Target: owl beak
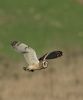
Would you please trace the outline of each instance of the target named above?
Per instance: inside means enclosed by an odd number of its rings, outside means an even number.
[[[11,41],[11,46],[14,47],[18,42],[19,41]]]

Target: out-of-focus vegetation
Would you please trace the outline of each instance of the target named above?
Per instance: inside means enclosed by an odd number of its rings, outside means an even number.
[[[82,64],[83,60],[83,55],[81,58],[81,56],[79,57],[72,57],[67,61],[66,57],[63,57],[59,59],[49,62],[49,66],[47,69],[39,71],[31,72],[24,72],[26,71],[22,70],[23,64],[22,62],[15,63],[15,62],[10,60],[10,59],[5,58],[4,61],[3,59],[1,64],[0,62],[0,99],[3,100],[28,100],[26,99],[33,100],[68,100],[82,100],[83,98],[83,78],[82,76],[83,72],[83,68]]]
[[[83,100],[83,77],[82,79],[83,69],[82,65],[83,59],[83,0],[1,0],[0,3],[0,100]],[[25,72],[22,68],[24,65],[24,59],[11,48],[10,43],[10,42],[14,40],[18,40],[24,42],[32,47],[36,50],[38,55],[42,55],[45,51],[46,52],[53,50],[62,50],[63,52],[63,57],[60,58],[49,62],[49,66],[46,70],[36,71],[33,73]],[[17,61],[15,60],[20,59]]]
[[[61,47],[62,48],[66,47],[67,48],[77,47],[82,48],[83,42],[83,9],[82,0],[60,0],[55,1],[55,0],[34,0],[36,1],[32,0],[1,0],[0,3],[0,51],[1,53],[4,52],[12,57],[16,54],[11,49],[10,45],[10,41],[15,40],[19,40],[24,42],[30,45],[37,50],[38,53],[42,52],[43,50],[51,47],[54,49]]]

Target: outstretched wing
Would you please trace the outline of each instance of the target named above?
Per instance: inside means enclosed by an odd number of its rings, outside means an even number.
[[[49,59],[54,59],[62,56],[62,51],[52,51],[54,52],[47,53],[43,56],[39,58],[39,61],[46,59],[48,60]]]
[[[39,61],[36,54],[35,50],[30,47],[29,47],[26,49],[28,52],[23,53],[24,57],[25,58],[27,63],[30,65],[34,64],[38,64],[39,62]]]
[[[14,49],[18,52],[23,54],[26,61],[29,65],[36,64],[40,63],[39,62],[39,61],[36,54],[35,50],[30,47],[27,45],[23,43],[17,41],[13,41],[11,44]]]

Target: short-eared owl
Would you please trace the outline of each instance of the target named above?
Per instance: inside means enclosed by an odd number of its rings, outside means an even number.
[[[35,50],[30,47],[24,43],[22,43],[18,41],[15,41],[11,42],[12,47],[18,52],[24,55],[24,57],[28,65],[29,66],[23,67],[24,70],[28,70],[31,71],[43,69],[48,67],[48,60],[60,57],[62,56],[62,51],[54,51],[47,53],[38,59],[36,54]]]

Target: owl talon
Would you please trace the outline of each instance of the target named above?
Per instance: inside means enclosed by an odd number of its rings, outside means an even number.
[[[29,70],[30,72],[34,72],[34,70]]]

